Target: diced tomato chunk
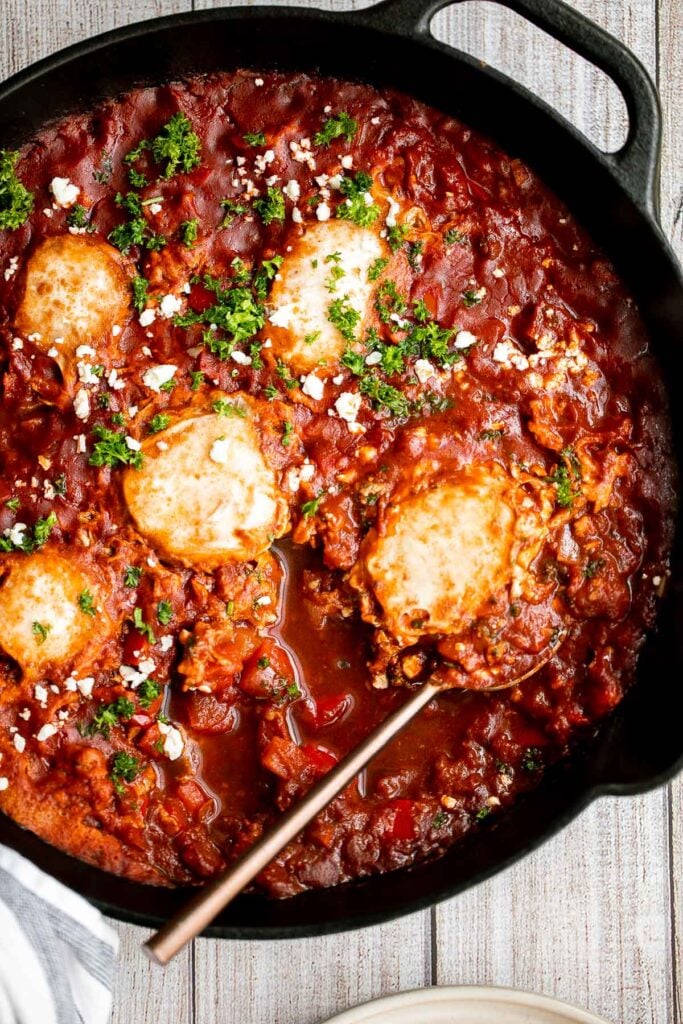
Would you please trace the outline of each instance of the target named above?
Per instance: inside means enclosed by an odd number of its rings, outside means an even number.
[[[245,664],[239,684],[241,690],[256,699],[282,701],[291,693],[295,678],[293,665],[286,651],[271,638],[265,638]]]
[[[397,799],[391,802],[390,806],[393,811],[393,821],[386,834],[396,840],[409,840],[414,838],[413,801],[406,799]]]
[[[214,293],[201,284],[198,283],[191,286],[187,301],[189,308],[196,312],[202,312],[216,304],[216,297]]]
[[[237,723],[238,717],[235,707],[231,704],[221,700],[212,694],[207,694],[196,691],[192,691],[183,696],[182,703],[185,719],[190,728],[200,733],[211,735],[225,734],[231,731]]]
[[[144,636],[135,629],[131,629],[124,639],[122,658],[124,664],[137,667],[140,661],[145,658],[149,648],[149,644],[145,636]]]
[[[318,697],[307,704],[304,716],[317,730],[331,725],[340,720],[346,715],[353,705],[353,699],[351,695],[346,693]]]

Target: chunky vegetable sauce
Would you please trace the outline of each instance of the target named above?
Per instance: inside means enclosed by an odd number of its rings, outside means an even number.
[[[307,76],[243,71],[138,91],[52,126],[0,161],[0,284],[2,359],[0,526],[0,807],[61,849],[115,873],[161,885],[200,882],[217,873],[426,677],[450,687],[261,875],[261,887],[276,897],[393,869],[442,851],[470,829],[482,829],[621,700],[666,580],[673,505],[673,477],[664,392],[638,312],[604,255],[527,167],[451,118],[393,91]]]

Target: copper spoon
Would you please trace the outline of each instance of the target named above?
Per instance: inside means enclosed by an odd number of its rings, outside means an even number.
[[[408,700],[392,713],[355,748],[309,790],[302,800],[293,806],[220,876],[197,892],[180,911],[142,946],[150,960],[164,966],[190,941],[200,933],[277,855],[291,841],[347,786],[375,755],[433,699],[444,689],[443,685],[429,680],[413,693]],[[546,656],[531,670],[507,683],[478,692],[496,691],[513,687],[540,669],[555,652],[564,638],[563,633]]]

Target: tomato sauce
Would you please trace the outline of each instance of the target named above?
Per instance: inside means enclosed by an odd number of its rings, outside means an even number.
[[[494,670],[505,681],[529,677],[501,692],[452,690],[433,702],[262,874],[258,886],[276,898],[395,869],[440,852],[508,806],[617,705],[633,678],[639,650],[666,584],[676,485],[664,388],[635,303],[587,234],[527,167],[457,121],[394,91],[303,75],[241,71],[136,91],[46,128],[22,147],[15,173],[34,198],[33,211],[16,230],[0,231],[0,332],[3,344],[0,424],[0,579],[34,553],[22,547],[18,521],[40,551],[60,553],[98,581],[111,631],[87,661],[89,693],[68,682],[86,673],[83,653],[30,680],[0,643],[0,808],[54,844],[109,871],[156,885],[199,883],[220,871],[431,673],[455,688]],[[198,318],[217,301],[212,281],[251,289],[258,266],[287,254],[328,203],[339,218],[339,196],[328,181],[368,172],[387,262],[376,289],[390,279],[404,304],[393,320],[373,306],[372,325],[386,347],[424,321],[448,333],[449,356],[425,382],[409,369],[372,378],[393,389],[388,405],[364,394],[354,433],[334,404],[359,384],[347,367],[326,379],[323,399],[313,400],[268,347],[268,293],[259,297],[265,318],[236,359],[206,342]],[[415,466],[430,463],[447,475],[472,465],[495,465],[550,493],[555,502],[520,596],[493,603],[456,636],[434,635],[403,648],[363,611],[348,577]],[[262,405],[263,448],[290,506],[291,531],[255,560],[209,568],[169,558],[138,530],[123,500],[121,465],[93,465],[97,426],[145,442],[152,416],[178,417],[194,402],[218,394],[254,396]],[[104,241],[136,216],[115,198],[133,192],[152,245],[129,245],[125,265],[147,282],[147,305],[173,294],[182,314],[140,324],[140,308],[97,348],[88,418],[74,413],[74,387],[48,350],[15,330],[30,256],[46,238],[81,232]],[[155,139],[180,110],[198,139],[198,160],[156,162],[153,144],[126,161],[142,140]],[[57,176],[78,186],[84,228],[49,188]],[[258,216],[259,202],[291,181],[281,217]],[[142,380],[151,367],[176,366],[172,388],[151,390]],[[314,140],[341,111],[356,124],[322,142]],[[285,480],[312,464],[316,478],[288,491]],[[406,237],[393,233],[388,196],[400,206]],[[139,665],[155,685],[126,682]],[[181,242],[185,222],[195,223],[196,239]],[[103,725],[102,710],[124,702]],[[454,338],[473,338],[456,352]],[[44,541],[36,523],[50,522]]]

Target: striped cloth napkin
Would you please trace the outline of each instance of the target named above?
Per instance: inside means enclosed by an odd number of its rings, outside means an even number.
[[[45,874],[12,850],[0,846],[0,1024],[109,1024],[113,996],[111,992],[119,937],[106,923],[98,911],[70,890]]]

